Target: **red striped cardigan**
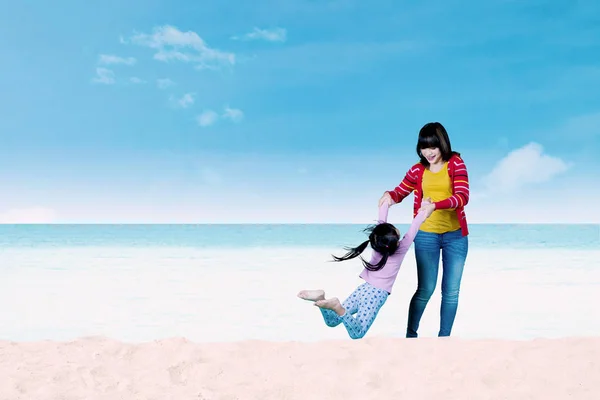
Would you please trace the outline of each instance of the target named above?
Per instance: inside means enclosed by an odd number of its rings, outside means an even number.
[[[451,179],[453,196],[435,203],[436,209],[455,209],[457,214],[463,236],[467,236],[469,232],[464,207],[468,204],[470,195],[468,174],[466,166],[458,154],[454,154],[448,161],[448,172]],[[411,167],[400,184],[393,190],[388,192],[395,203],[399,203],[412,192],[415,191],[414,202],[414,217],[416,215],[421,203],[423,195],[422,184],[422,178],[425,166],[419,162]]]

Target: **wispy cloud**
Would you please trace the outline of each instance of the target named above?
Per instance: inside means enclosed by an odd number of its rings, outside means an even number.
[[[498,162],[491,172],[483,178],[488,192],[510,192],[533,184],[537,184],[549,181],[556,176],[568,170],[570,165],[559,158],[544,154],[543,148],[540,144],[532,142],[518,149],[512,151],[506,156]]]
[[[182,96],[178,98],[174,96],[170,96],[170,101],[174,106],[182,108],[187,108],[194,104],[195,100],[194,98],[195,94],[193,93],[187,93]]]
[[[219,116],[215,111],[211,110],[206,110],[196,117],[199,126],[203,127],[207,127],[212,125],[217,122]]]
[[[235,58],[234,54],[209,47],[206,43],[196,32],[190,31],[184,32],[173,26],[167,25],[155,27],[151,34],[143,33],[137,33],[132,36],[129,41],[134,44],[150,48],[155,50],[154,59],[165,62],[174,61],[188,62],[196,64],[196,68],[202,69],[207,68],[212,69],[235,64]]]
[[[99,57],[98,63],[104,65],[111,65],[120,64],[132,66],[136,63],[136,59],[132,57],[126,57],[126,58],[113,55],[101,54]]]
[[[206,127],[210,126],[214,124],[220,119],[224,119],[229,120],[235,123],[238,123],[243,120],[244,114],[242,110],[233,108],[226,106],[222,114],[220,115],[213,110],[206,110],[196,118],[198,123],[201,127]]]
[[[146,81],[141,79],[142,78],[135,77],[131,77],[130,80],[131,83],[138,84],[143,84],[147,83]]]
[[[222,117],[225,119],[229,119],[234,122],[239,122],[243,119],[244,115],[243,111],[239,109],[237,109],[231,108],[227,106],[225,109],[224,114],[223,112]]]
[[[2,213],[0,213],[0,223],[6,224],[37,223],[52,223],[56,221],[57,215],[55,210],[45,207],[36,206],[36,207],[12,209]]]
[[[133,66],[136,62],[136,59],[132,57],[122,57],[114,55],[104,54],[98,55],[98,65],[110,66],[121,65]],[[101,84],[105,84],[110,85],[116,83],[115,75],[114,71],[105,67],[100,66],[96,68],[96,76],[92,78],[92,82]],[[135,83],[143,83],[139,78],[130,78],[130,82]]]
[[[115,76],[114,71],[111,70],[106,68],[101,67],[97,67],[99,68],[96,68],[96,75],[93,79],[92,77],[92,82],[101,84],[105,84],[109,85],[115,83]]]
[[[262,29],[255,27],[252,31],[241,36],[233,36],[232,39],[235,40],[242,40],[246,41],[253,40],[263,40],[271,42],[285,42],[287,38],[287,33],[286,29],[282,28]]]
[[[157,87],[160,89],[165,89],[174,85],[175,84],[171,79],[167,78],[160,78],[162,79],[157,79]]]

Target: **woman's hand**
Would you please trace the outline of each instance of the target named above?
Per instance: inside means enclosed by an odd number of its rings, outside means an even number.
[[[394,204],[395,204],[394,200],[392,199],[390,193],[386,191],[380,199],[378,205],[378,207],[380,207],[384,204],[387,204],[388,206],[388,207]]]

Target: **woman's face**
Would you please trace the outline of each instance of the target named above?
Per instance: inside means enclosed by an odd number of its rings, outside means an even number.
[[[441,153],[439,148],[435,147],[436,148],[427,148],[421,149],[421,154],[426,158],[430,165],[431,164],[435,164],[441,161]]]

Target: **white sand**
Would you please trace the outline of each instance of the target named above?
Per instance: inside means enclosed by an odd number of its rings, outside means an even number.
[[[30,341],[49,340],[67,341],[86,336],[103,336],[129,342],[140,342],[173,337],[185,337],[195,342],[218,342],[254,339],[272,341],[307,341],[349,339],[343,327],[332,329],[325,326],[318,310],[295,296],[301,289],[323,287],[330,296],[346,297],[359,284],[360,260],[329,264],[330,252],[341,249],[245,249],[217,251],[170,248],[137,249],[127,248],[78,248],[71,249],[3,249],[1,255],[0,304],[9,305],[0,311],[0,340]],[[494,250],[472,249],[469,254],[463,280],[459,309],[453,333],[456,337],[472,339],[509,339],[556,338],[575,336],[600,336],[600,320],[597,309],[600,299],[600,251],[556,250]],[[402,267],[394,291],[366,336],[404,336],[409,301],[416,287],[415,261],[412,254]],[[422,338],[436,336],[439,328],[440,279],[435,293],[423,317],[420,332]]]
[[[392,339],[404,335],[408,303],[416,285],[414,257],[408,257],[391,296],[364,340],[351,341],[342,326],[332,329],[325,326],[318,309],[295,297],[299,289],[324,287],[329,295],[346,296],[359,284],[360,262],[326,263],[330,252],[322,249],[257,249],[220,252],[184,249],[95,249],[3,250],[0,289],[0,369],[0,400],[164,400],[261,399],[290,400],[381,399],[450,400],[600,399],[600,321],[597,310],[600,282],[600,251],[543,250],[531,251],[471,250],[462,286],[459,310],[452,339],[434,339],[439,325],[439,287],[424,315],[418,340]],[[525,339],[537,337],[548,339],[528,341],[497,341],[501,339]],[[597,337],[586,339],[560,339],[560,337]],[[109,337],[137,345],[100,338]]]
[[[508,399],[512,400],[541,399],[597,400],[600,393],[600,338],[520,341],[466,341],[455,339],[387,339],[375,338],[356,341],[323,341],[318,343],[278,342],[246,342],[198,345],[180,338],[137,344],[127,344],[101,338],[86,338],[71,342],[42,342],[22,343],[0,342],[0,399],[63,400],[188,400],[239,399],[243,400],[372,399],[465,400]]]

